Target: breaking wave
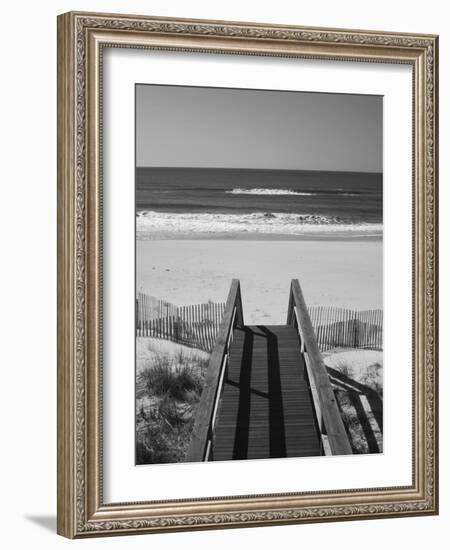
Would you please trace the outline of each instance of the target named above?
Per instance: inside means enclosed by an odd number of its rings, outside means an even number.
[[[243,188],[235,188],[230,190],[226,190],[225,193],[229,194],[244,195],[265,195],[286,196],[290,195],[299,196],[309,196],[332,195],[349,196],[356,197],[360,195],[360,193],[354,192],[348,192],[343,189],[329,190],[322,190],[321,192],[295,191],[291,189],[262,188],[253,188],[249,189]]]
[[[226,193],[231,194],[256,195],[288,195],[307,196],[311,196],[315,194],[311,192],[300,192],[287,189],[260,188],[244,189],[246,188],[236,188],[234,189],[225,191]]]
[[[242,214],[216,213],[174,213],[150,211],[137,212],[136,225],[137,238],[142,240],[151,239],[163,234],[167,236],[206,235],[222,234],[273,235],[290,235],[348,233],[357,233],[369,236],[379,236],[382,232],[382,224],[374,223],[355,223],[348,219],[323,215],[265,212],[261,212]]]

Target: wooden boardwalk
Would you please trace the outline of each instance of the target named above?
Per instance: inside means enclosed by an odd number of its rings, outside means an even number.
[[[221,324],[209,362],[204,387],[196,414],[189,447],[186,456],[186,462],[229,460],[351,454],[352,450],[326,368],[323,362],[300,285],[297,279],[291,280],[286,325],[246,326],[244,320],[239,279],[233,279],[230,288]]]
[[[304,359],[302,354],[296,329],[288,325],[269,326],[237,326],[234,331],[233,341],[230,348],[229,364],[220,402],[212,447],[212,460],[248,459],[311,456],[321,455],[321,439],[316,420]]]

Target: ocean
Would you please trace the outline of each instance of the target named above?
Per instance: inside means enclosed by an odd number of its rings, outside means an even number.
[[[136,237],[143,240],[163,238],[228,238],[232,237],[251,238],[263,237],[292,238],[305,236],[382,237],[382,210],[383,196],[382,173],[332,172],[288,170],[280,170],[137,167],[136,172]]]

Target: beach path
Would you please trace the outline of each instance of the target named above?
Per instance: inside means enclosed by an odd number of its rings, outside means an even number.
[[[320,437],[315,417],[314,408],[308,382],[306,367],[300,348],[298,335],[294,327],[285,325],[236,326],[230,354],[227,376],[223,389],[220,408],[216,426],[213,447],[213,460],[251,459],[308,456],[317,456],[321,454]]]

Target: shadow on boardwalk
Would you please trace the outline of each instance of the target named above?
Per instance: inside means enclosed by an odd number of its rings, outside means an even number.
[[[239,326],[235,329],[227,377],[224,383],[220,411],[215,429],[214,448],[214,460],[225,460],[290,457],[299,456],[317,456],[321,454],[320,436],[315,417],[304,364],[301,353],[299,340],[295,329],[288,325]]]

